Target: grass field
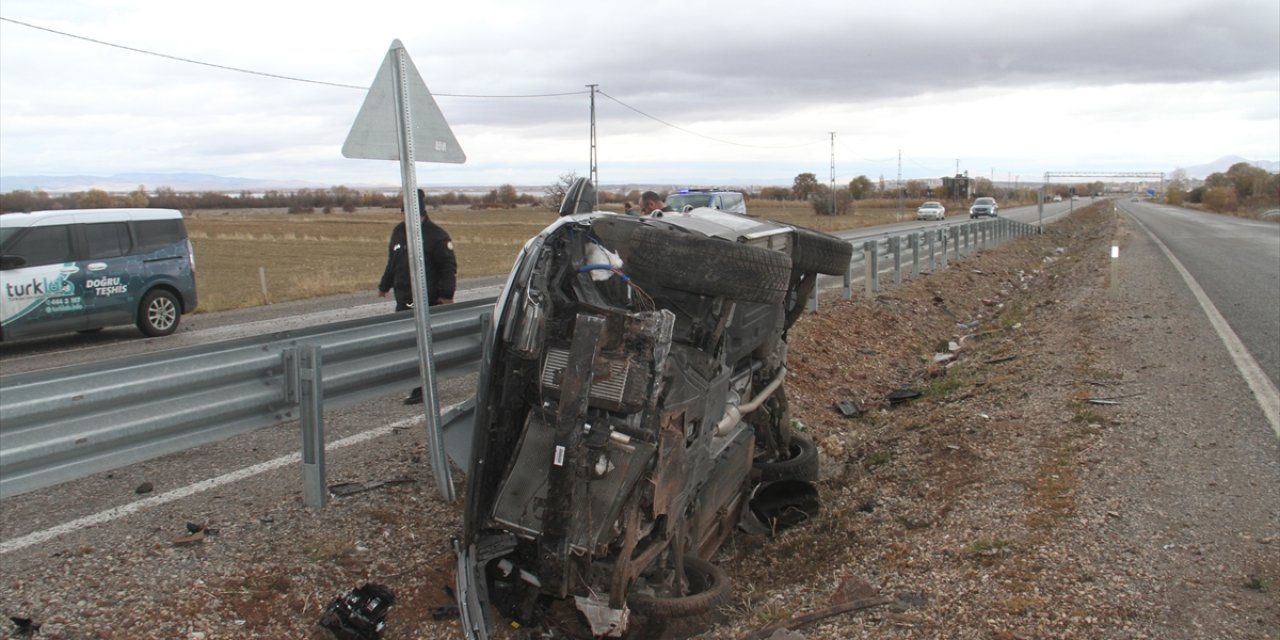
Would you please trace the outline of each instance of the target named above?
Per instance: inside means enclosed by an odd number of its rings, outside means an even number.
[[[368,291],[372,298],[386,262],[389,232],[402,217],[397,209],[363,209],[350,213],[287,214],[283,209],[245,210],[199,210],[189,214],[186,222],[197,257],[197,284],[200,297],[199,311],[210,312],[327,295]],[[432,211],[430,217],[452,235],[459,264],[459,278],[507,274],[522,244],[555,219],[555,213],[540,207],[523,209],[474,211],[467,209]],[[899,220],[897,204],[893,201],[860,202],[857,212],[842,217],[816,216],[808,203],[753,200],[747,203],[752,215],[827,231],[883,224]],[[913,219],[916,202],[906,202],[903,215]],[[950,211],[961,212],[963,205],[947,203]],[[262,272],[266,281],[266,297],[262,285]],[[615,204],[604,209],[619,209]]]

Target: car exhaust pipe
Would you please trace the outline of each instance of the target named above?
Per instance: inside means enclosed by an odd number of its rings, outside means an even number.
[[[726,413],[717,425],[716,430],[717,435],[727,435],[732,428],[740,421],[743,416],[756,410],[780,387],[784,380],[787,372],[786,367],[780,367],[777,375],[764,389],[748,402],[740,405],[732,405],[727,408]]]

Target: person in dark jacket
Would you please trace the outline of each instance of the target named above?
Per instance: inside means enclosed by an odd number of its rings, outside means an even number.
[[[457,265],[451,238],[444,229],[430,220],[427,214],[425,192],[419,188],[417,192],[421,217],[422,248],[427,279],[426,294],[430,306],[452,303],[455,294]],[[378,286],[379,296],[384,298],[389,291],[393,292],[397,311],[412,309],[414,305],[406,226],[403,221],[394,226],[389,242],[388,259]],[[406,405],[422,403],[422,387],[416,387],[405,400]]]
[[[649,216],[660,217],[662,212],[668,212],[673,211],[670,207],[666,205],[664,198],[654,191],[645,191],[641,197],[641,216]]]

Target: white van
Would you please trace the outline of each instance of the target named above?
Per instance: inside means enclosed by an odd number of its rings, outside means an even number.
[[[166,209],[89,209],[0,214],[0,341],[71,331],[92,332],[113,325],[134,324],[147,336],[167,336],[177,329],[181,315],[196,309],[195,259],[180,211]]]

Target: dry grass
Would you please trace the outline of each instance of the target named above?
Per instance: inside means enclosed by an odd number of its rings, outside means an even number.
[[[393,226],[401,219],[398,210],[366,209],[351,213],[286,214],[283,210],[198,211],[186,221],[197,256],[197,284],[200,294],[200,310],[208,312],[255,306],[267,301],[277,302],[375,289],[386,263],[386,241]],[[434,211],[432,218],[451,232],[459,262],[459,278],[505,274],[522,244],[553,220],[554,214],[544,210],[526,209],[513,211]],[[265,271],[267,296],[263,295],[260,272]]]
[[[250,209],[246,210],[201,210],[188,215],[187,224],[197,256],[197,284],[200,295],[199,311],[211,312],[314,297],[374,290],[385,266],[387,239],[393,226],[402,218],[399,211],[391,209],[361,209],[354,212],[287,214],[284,209]],[[507,274],[521,246],[555,219],[555,213],[542,208],[474,211],[464,208],[446,208],[429,214],[453,237],[461,278]],[[862,203],[854,214],[834,217],[816,215],[810,203],[752,200],[747,204],[752,215],[826,231],[833,231],[884,224],[914,217],[914,207],[906,207],[901,217],[894,201]],[[260,273],[265,272],[267,293],[264,297]],[[605,210],[619,210],[619,205],[604,205]]]

